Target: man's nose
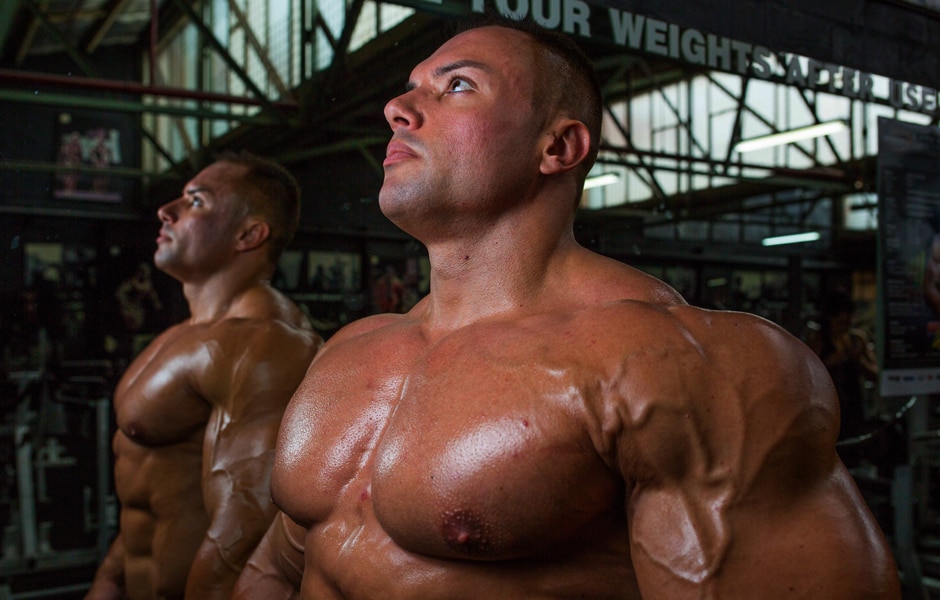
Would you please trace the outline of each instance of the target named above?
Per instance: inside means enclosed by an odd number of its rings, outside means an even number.
[[[161,222],[170,223],[176,220],[177,216],[176,208],[178,204],[183,198],[178,198],[159,207],[157,211],[158,218]]]
[[[387,103],[384,110],[384,115],[392,130],[403,128],[415,128],[420,126],[422,118],[421,113],[416,106],[417,92],[412,90],[394,98]]]

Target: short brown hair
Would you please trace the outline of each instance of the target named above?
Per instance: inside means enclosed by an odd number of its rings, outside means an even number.
[[[269,257],[272,264],[276,264],[284,250],[293,238],[299,225],[301,200],[301,189],[294,176],[285,168],[273,160],[244,151],[225,151],[216,156],[214,162],[224,162],[246,168],[241,182],[249,188],[249,193],[241,195],[248,207],[249,213],[262,217],[270,228],[270,248]]]

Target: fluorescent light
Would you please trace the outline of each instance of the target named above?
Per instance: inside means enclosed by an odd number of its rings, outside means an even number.
[[[741,141],[735,146],[734,150],[740,153],[748,152],[828,135],[844,131],[849,127],[843,120],[835,120],[783,132]]]
[[[821,236],[819,232],[813,231],[800,233],[763,238],[762,243],[763,246],[773,246],[797,243],[809,242],[819,240]]]
[[[589,177],[585,181],[583,188],[584,190],[609,185],[618,182],[620,179],[620,175],[616,173],[607,173]]]

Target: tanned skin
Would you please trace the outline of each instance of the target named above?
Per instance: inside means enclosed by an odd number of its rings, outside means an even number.
[[[263,210],[262,191],[245,183],[248,165],[220,159],[188,181],[181,196],[159,208],[160,230],[154,264],[181,282],[191,314],[189,318],[163,332],[132,362],[117,386],[114,399],[118,429],[113,440],[116,492],[121,504],[119,532],[85,600],[223,599],[229,598],[237,576],[277,512],[270,499],[270,476],[278,427],[285,407],[322,342],[298,307],[269,284],[278,253],[270,248],[277,225]]]
[[[595,153],[599,125],[559,88],[582,85],[524,31],[491,25],[459,33],[413,70],[407,92],[389,102],[384,112],[391,127],[380,206],[392,221],[427,245],[431,266],[431,293],[406,314],[373,316],[344,327],[324,346],[288,407],[279,438],[272,488],[281,513],[241,575],[234,598],[327,600],[596,599],[636,600],[824,598],[828,600],[898,599],[897,571],[882,534],[835,450],[839,415],[832,383],[819,359],[802,343],[777,326],[754,315],[694,309],[666,284],[578,245],[572,232],[577,198]]]

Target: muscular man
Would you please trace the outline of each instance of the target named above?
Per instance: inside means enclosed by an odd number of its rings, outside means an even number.
[[[157,267],[180,281],[191,313],[188,319],[162,333],[133,361],[115,391],[115,405],[118,429],[114,438],[116,492],[121,502],[120,531],[97,574],[86,600],[113,599],[228,598],[237,576],[277,511],[270,502],[270,473],[277,431],[283,411],[322,342],[300,310],[269,283],[279,256],[295,232],[299,217],[299,189],[292,176],[278,165],[252,155],[232,153],[207,167],[186,184],[180,197],[158,208],[161,226],[154,258]]]
[[[851,600],[900,598],[896,568],[883,536],[835,451],[839,408],[826,369],[804,344],[771,323],[752,315],[694,309],[662,282],[578,246],[572,232],[576,205],[599,142],[600,98],[588,61],[556,36],[489,25],[459,33],[413,70],[407,92],[386,104],[385,115],[392,129],[379,205],[387,216],[426,245],[431,261],[431,292],[405,315],[377,315],[351,324],[336,334],[318,355],[284,415],[275,462],[273,492],[281,512],[238,581],[235,598],[372,599],[746,599],[807,598]]]

